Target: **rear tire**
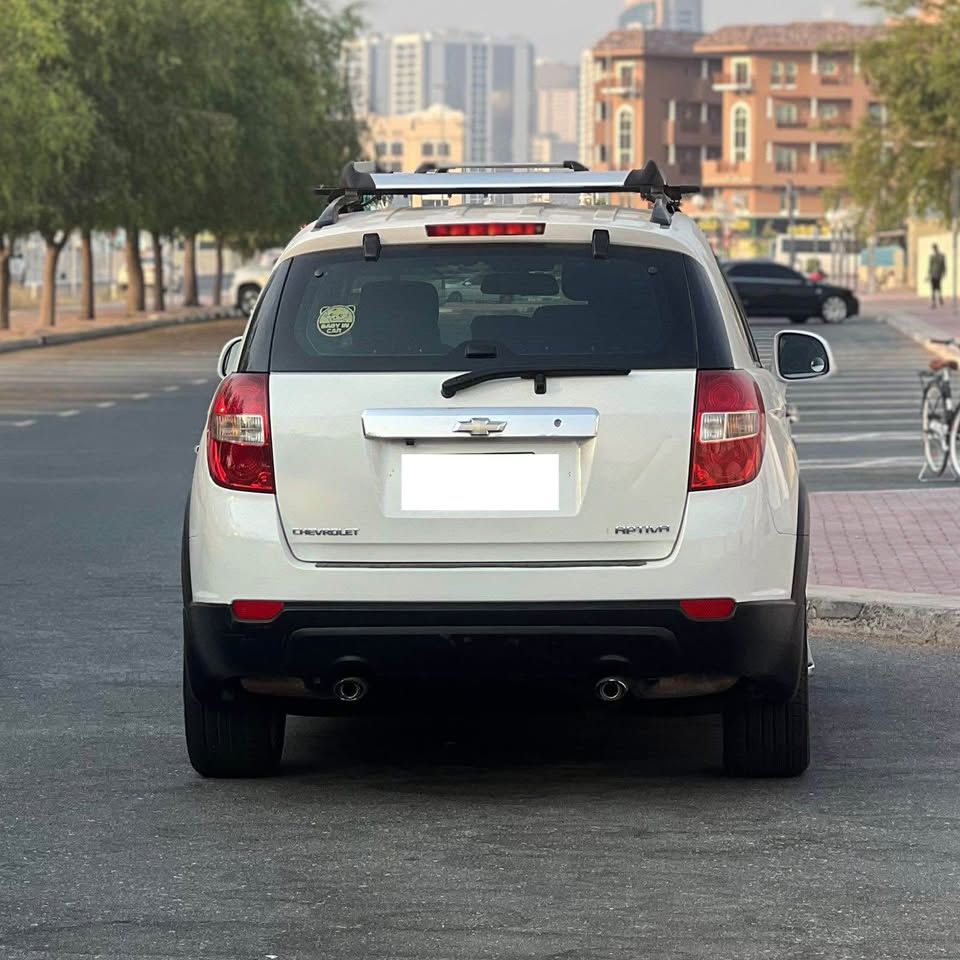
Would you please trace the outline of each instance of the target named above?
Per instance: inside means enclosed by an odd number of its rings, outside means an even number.
[[[238,293],[238,301],[237,306],[245,316],[250,316],[255,308],[260,292],[260,287],[254,284],[242,286]]]
[[[723,746],[725,771],[729,776],[746,777],[797,777],[807,769],[810,759],[808,693],[808,671],[805,657],[797,692],[785,702],[747,701],[730,706],[723,714]]]
[[[821,317],[825,323],[842,323],[847,317],[849,313],[849,309],[846,301],[841,296],[831,295],[824,300],[821,306]]]
[[[925,461],[928,469],[935,476],[942,475],[946,467],[948,456],[952,455],[955,448],[955,430],[951,429],[950,418],[946,406],[946,401],[937,381],[928,384],[924,392],[921,411],[922,423],[922,435]]]
[[[960,430],[960,415],[954,415],[950,427],[948,444],[951,467],[953,471],[955,479],[960,480],[960,451],[958,447],[960,440],[958,440],[958,430]]]
[[[245,778],[269,776],[278,770],[282,756],[286,718],[284,713],[247,703],[206,703],[195,697],[185,663],[183,679],[184,719],[189,759],[195,770],[204,777],[219,778]]]

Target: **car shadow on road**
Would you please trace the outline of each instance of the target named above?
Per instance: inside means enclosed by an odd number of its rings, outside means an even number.
[[[308,779],[336,774],[339,781],[346,778],[359,787],[365,780],[381,789],[385,781],[407,782],[412,779],[434,792],[458,791],[458,785],[480,784],[523,787],[533,781],[561,783],[586,777],[594,781],[626,777],[699,777],[720,775],[721,741],[719,718],[715,716],[671,717],[633,715],[615,709],[606,714],[598,712],[543,714],[468,713],[325,720],[290,718],[283,774]]]

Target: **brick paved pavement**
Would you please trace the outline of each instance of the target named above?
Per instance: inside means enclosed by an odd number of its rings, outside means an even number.
[[[809,580],[810,585],[887,590],[902,593],[916,593],[960,596],[960,484],[929,489],[861,492],[824,492],[811,494],[811,554]]]

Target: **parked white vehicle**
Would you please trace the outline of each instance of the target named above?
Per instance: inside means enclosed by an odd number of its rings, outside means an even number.
[[[278,258],[283,251],[279,249],[270,249],[263,252],[251,261],[240,266],[233,274],[227,302],[238,308],[247,316],[251,314]]]
[[[591,703],[612,711],[683,698],[687,708],[723,713],[724,767],[733,775],[793,776],[807,768],[809,751],[806,624],[807,514],[782,381],[828,376],[834,364],[824,339],[795,329],[777,334],[773,373],[761,367],[747,324],[701,231],[677,209],[684,188],[669,188],[652,162],[639,172],[593,173],[580,169],[378,175],[348,165],[341,195],[282,252],[243,336],[227,343],[194,474],[183,540],[185,723],[190,760],[207,776],[261,775],[278,768],[287,713],[340,714],[427,704],[477,690],[493,710],[515,703]],[[561,205],[409,207],[364,212],[359,197],[425,193],[539,194],[633,192],[655,203],[652,211]],[[462,276],[481,288],[476,299],[441,303],[441,291]]]

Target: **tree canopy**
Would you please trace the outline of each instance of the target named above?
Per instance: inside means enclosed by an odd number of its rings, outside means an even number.
[[[855,203],[874,218],[879,230],[902,221],[910,208],[933,212],[947,219],[951,211],[951,182],[954,172],[960,170],[960,97],[957,84],[960,77],[960,0],[923,0],[920,4],[897,0],[879,0],[872,5],[887,13],[889,28],[860,50],[861,62],[872,89],[885,105],[885,118],[867,118],[859,128],[845,162],[845,188]]]
[[[0,29],[0,237],[37,231],[52,237],[76,229],[142,229],[166,236],[211,231],[228,243],[250,248],[284,240],[310,215],[310,186],[336,175],[345,160],[359,151],[342,65],[341,45],[357,26],[352,11],[334,12],[324,0],[4,0]]]

